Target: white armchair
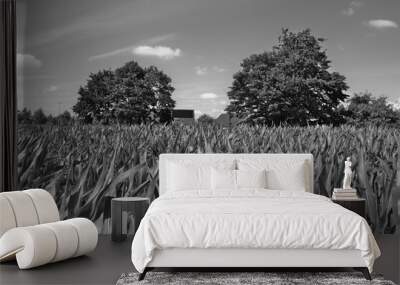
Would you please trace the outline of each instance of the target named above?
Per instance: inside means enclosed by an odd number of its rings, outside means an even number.
[[[53,198],[47,191],[40,189],[29,189],[31,190],[7,192],[0,193],[0,262],[12,259],[16,259],[20,269],[26,269],[83,255],[95,249],[98,238],[98,233],[96,227],[90,220],[83,218],[76,218],[63,221],[60,221],[58,209]]]

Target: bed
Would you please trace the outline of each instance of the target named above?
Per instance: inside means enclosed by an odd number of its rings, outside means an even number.
[[[132,244],[132,262],[140,274],[139,279],[143,279],[147,271],[155,268],[212,267],[252,268],[289,267],[351,267],[361,271],[368,280],[371,276],[374,260],[379,257],[380,251],[365,219],[333,202],[329,198],[319,195],[313,194],[313,158],[311,154],[161,154],[159,161],[159,197],[152,204],[141,222]]]

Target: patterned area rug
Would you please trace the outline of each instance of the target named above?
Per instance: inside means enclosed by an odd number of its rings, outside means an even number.
[[[361,273],[357,272],[267,272],[148,272],[144,280],[138,282],[138,273],[133,273],[123,274],[116,283],[118,285],[137,285],[156,284],[158,285],[169,284],[173,285],[196,284],[230,285],[235,284],[239,285],[254,284],[281,285],[315,284],[334,285],[356,285],[360,284],[377,285],[396,285],[391,281],[385,280],[380,276],[373,275],[373,281],[366,280]]]

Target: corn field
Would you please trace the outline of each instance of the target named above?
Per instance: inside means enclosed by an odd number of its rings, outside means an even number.
[[[352,156],[354,171],[353,186],[358,190],[359,195],[367,199],[367,218],[374,231],[382,233],[393,233],[396,228],[396,219],[397,215],[394,211],[393,193],[400,193],[400,130],[396,129],[371,127],[366,128],[317,126],[309,127],[292,127],[238,126],[229,130],[217,126],[187,125],[176,124],[168,125],[109,126],[76,124],[68,126],[43,126],[21,125],[18,129],[18,155],[19,189],[44,188],[54,196],[62,218],[80,216],[87,217],[94,221],[102,233],[110,232],[110,197],[131,196],[143,196],[152,199],[158,196],[158,155],[162,153],[312,153],[314,157],[314,192],[331,197],[332,188],[340,186],[343,178],[344,161],[347,156]]]

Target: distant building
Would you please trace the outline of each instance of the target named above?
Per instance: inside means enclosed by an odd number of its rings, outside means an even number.
[[[172,111],[172,115],[173,121],[180,122],[187,124],[193,124],[195,121],[195,115],[194,110],[188,109],[175,109]]]
[[[215,119],[215,123],[219,125],[224,128],[229,128],[233,127],[237,124],[237,120],[238,121],[236,117],[227,113],[222,113]]]

